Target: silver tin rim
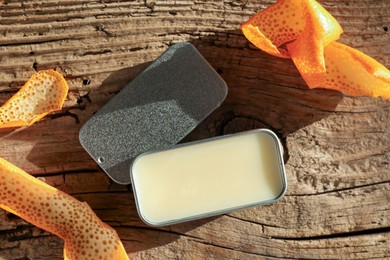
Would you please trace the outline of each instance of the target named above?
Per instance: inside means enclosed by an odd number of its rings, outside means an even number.
[[[275,133],[271,130],[261,128],[263,129],[258,129],[220,136],[210,138],[186,143],[180,144],[170,147],[146,152],[139,155],[132,161],[130,168],[130,177],[137,211],[139,216],[144,223],[150,226],[157,227],[165,226],[200,219],[206,218],[229,213],[235,211],[246,209],[254,207],[272,204],[280,200],[285,194],[287,190],[287,180],[283,158],[283,150],[282,145],[279,139]],[[174,149],[217,140],[228,138],[235,136],[249,135],[257,133],[266,133],[270,135],[274,140],[277,148],[278,162],[280,166],[281,172],[280,171],[282,182],[282,192],[274,199],[244,205],[221,210],[214,211],[205,213],[183,218],[171,220],[163,222],[151,222],[144,217],[140,209],[136,186],[135,184],[132,170],[133,166],[140,157],[150,154]]]

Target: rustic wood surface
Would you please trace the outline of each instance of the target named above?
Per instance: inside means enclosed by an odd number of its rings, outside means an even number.
[[[278,59],[258,50],[248,43],[238,28],[249,16],[271,4],[274,0],[164,1],[135,0],[129,1],[88,1],[62,0],[36,1],[0,0],[0,105],[10,98],[36,70],[52,68],[62,73],[69,83],[70,91],[63,110],[46,117],[30,127],[0,130],[0,155],[33,175],[89,204],[101,219],[117,230],[130,257],[136,259],[248,259],[275,258],[324,259],[347,258],[390,258],[390,101],[363,97],[353,98],[328,90],[309,90],[290,60]],[[112,183],[81,147],[78,140],[78,132],[83,123],[170,45],[180,41],[188,41],[194,44],[229,85],[229,94],[223,105],[208,117],[185,141],[194,140],[261,127],[273,129],[281,138],[285,151],[285,162],[288,179],[288,192],[282,200],[273,205],[254,208],[216,217],[160,228],[151,228],[141,222],[136,212],[131,188]],[[345,31],[340,41],[365,52],[390,68],[390,4],[388,0],[321,0],[322,5],[337,18]],[[63,259],[63,240],[0,209],[0,259]]]

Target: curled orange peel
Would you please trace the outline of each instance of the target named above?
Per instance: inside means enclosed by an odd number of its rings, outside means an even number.
[[[304,15],[303,20],[305,23],[304,31],[293,41],[286,45],[292,59],[306,82],[310,86],[317,86],[324,83],[326,70],[324,56],[324,48],[329,44],[339,38],[342,32],[342,28],[335,19],[323,7],[313,0],[303,1],[304,5]]]
[[[52,233],[58,236],[64,240],[64,260],[88,260],[92,259],[96,260],[100,260],[104,259],[109,260],[124,260],[128,258],[124,248],[115,230],[101,221],[87,204],[79,201],[67,194],[35,178],[14,165],[5,160],[0,157],[0,207],[30,222],[35,225]]]
[[[0,128],[27,126],[32,124],[51,112],[61,109],[68,92],[68,86],[63,76],[59,73],[53,70],[44,70],[34,74],[17,93],[8,100],[0,109]]]
[[[326,80],[325,84],[326,88],[338,90],[353,96],[361,96],[382,97],[390,100],[390,73],[388,69],[378,62],[370,57],[359,51],[346,45],[335,42],[325,47],[325,62],[328,66],[325,75]]]
[[[390,98],[390,73],[388,69],[370,57],[350,47],[336,42],[339,38],[343,31],[336,19],[314,0],[278,0],[277,2],[254,15],[246,22],[241,25],[241,30],[248,40],[260,49],[274,56],[285,58],[291,58],[305,81],[309,88],[326,88],[338,90],[346,94],[354,96],[365,96]]]
[[[303,0],[281,0],[270,6],[261,12],[254,15],[245,23],[241,27],[244,34],[255,46],[272,55],[284,58],[288,58],[291,56],[283,46],[286,43],[296,39],[303,31],[305,24],[302,19],[304,15],[302,6]]]

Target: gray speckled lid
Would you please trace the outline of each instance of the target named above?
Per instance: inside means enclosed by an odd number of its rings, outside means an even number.
[[[221,104],[227,94],[227,86],[223,80],[194,47],[191,43],[182,42],[172,46],[141,73],[83,125],[79,137],[83,147],[110,177],[116,182],[122,184],[130,184],[130,164],[140,154],[148,151],[170,147],[176,144],[189,133],[208,115]]]

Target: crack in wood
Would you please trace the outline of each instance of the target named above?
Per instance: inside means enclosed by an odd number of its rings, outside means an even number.
[[[310,241],[317,240],[332,239],[336,239],[348,237],[366,236],[382,234],[390,234],[390,226],[388,227],[384,227],[373,229],[369,229],[354,231],[338,233],[323,235],[302,237],[298,237],[292,238],[293,237],[274,236],[270,236],[270,238],[275,239],[289,240],[296,241],[306,241],[304,240]],[[384,244],[386,241],[383,240]]]
[[[390,184],[390,180],[385,181],[359,185],[355,185],[357,186],[343,188],[332,190],[315,193],[296,194],[290,194],[288,193],[284,196],[289,197],[301,197],[316,196],[325,194],[338,193],[346,191],[352,190],[369,187],[379,185],[386,184]]]
[[[202,240],[204,239],[194,236],[190,235],[186,233],[183,233],[172,230],[170,226],[164,227],[160,227],[142,226],[138,226],[124,225],[120,224],[120,227],[123,228],[128,228],[140,230],[144,230],[148,231],[157,232],[165,234],[181,236],[193,239],[194,240]]]
[[[8,235],[13,234],[19,232],[23,232],[25,231],[30,232],[32,233],[31,229],[36,227],[32,225],[27,222],[25,223],[27,224],[21,224],[16,227],[17,228],[6,230],[0,230],[0,236]],[[8,213],[6,213],[7,218],[12,218],[16,220],[20,220],[21,218],[11,213],[6,212]]]
[[[275,225],[271,225],[260,222],[255,221],[247,219],[240,218],[229,214],[228,214],[224,215],[224,216],[241,221],[248,223],[254,224],[257,225],[261,225],[262,227],[266,227],[279,228],[283,229],[285,227]]]
[[[40,177],[44,178],[54,176],[64,176],[70,174],[90,173],[99,173],[102,171],[100,170],[92,169],[88,169],[82,170],[84,169],[81,169],[77,170],[67,170],[55,172],[53,172],[42,174],[34,174],[34,178],[35,177],[39,178]]]
[[[105,50],[97,51],[89,51],[81,54],[78,56],[87,56],[100,55],[110,53],[112,53],[112,50],[110,49],[103,49]]]
[[[89,195],[94,194],[98,195],[99,194],[128,194],[130,193],[126,190],[127,191],[121,191],[123,190],[115,191],[108,190],[104,191],[99,191],[87,192],[83,192],[71,193],[70,195],[74,196],[75,197],[85,195]],[[107,210],[111,208],[93,208],[96,209],[103,210]]]
[[[80,40],[81,38],[74,37],[70,38],[71,37],[67,37],[65,38],[52,39],[32,40],[28,40],[23,42],[7,43],[0,44],[0,47],[12,47],[29,46],[40,45],[42,44],[59,42],[69,40]]]

